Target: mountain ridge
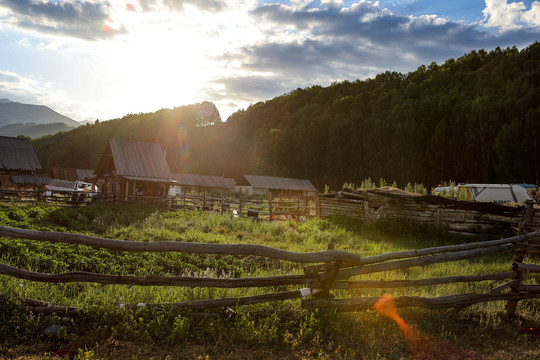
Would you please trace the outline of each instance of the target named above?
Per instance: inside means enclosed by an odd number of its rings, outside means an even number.
[[[68,126],[76,126],[80,125],[78,122],[66,116],[61,114],[50,108],[44,105],[40,105],[26,104],[12,101],[6,98],[2,98],[0,101],[0,127],[12,124],[20,123],[21,124],[34,123],[40,125],[54,123],[63,123]]]

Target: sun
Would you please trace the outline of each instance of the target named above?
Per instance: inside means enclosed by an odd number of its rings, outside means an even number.
[[[163,107],[169,107],[199,102],[201,90],[204,84],[210,80],[211,72],[210,60],[208,54],[209,40],[201,36],[200,29],[184,22],[186,14],[164,13],[141,14],[132,11],[122,13],[122,17],[118,16],[127,29],[128,34],[110,43],[100,56],[108,70],[109,79],[114,89],[111,94],[117,105],[124,104],[128,109],[145,108],[150,112]]]

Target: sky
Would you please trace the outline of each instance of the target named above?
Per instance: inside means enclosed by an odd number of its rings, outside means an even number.
[[[262,1],[249,0],[0,0],[0,97],[24,103],[45,105],[78,121],[109,120],[127,115],[208,101],[215,103],[224,121],[233,112],[297,89],[315,85],[327,86],[334,82],[372,78],[385,71],[409,72],[434,61],[439,64],[478,49],[490,50],[515,46],[520,49],[540,40],[540,1],[485,0],[317,0]]]

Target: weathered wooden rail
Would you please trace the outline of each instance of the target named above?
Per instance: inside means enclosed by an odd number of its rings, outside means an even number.
[[[328,194],[320,194],[313,198],[273,199],[271,195],[264,197],[247,196],[240,194],[228,194],[214,195],[206,193],[198,194],[184,194],[174,197],[126,196],[98,193],[26,191],[0,190],[0,202],[23,203],[49,203],[70,206],[83,206],[95,203],[111,205],[144,204],[171,210],[191,210],[212,212],[221,214],[228,213],[238,217],[248,217],[260,220],[299,220],[317,217],[343,216],[367,223],[386,218],[398,219],[445,227],[452,232],[475,235],[484,233],[509,235],[540,230],[540,206],[530,202],[520,206],[508,206],[499,204],[470,201],[460,201],[432,195],[421,196],[398,190],[389,191],[379,190],[357,191],[344,190]]]
[[[401,219],[438,226],[445,226],[449,231],[464,234],[478,234],[485,233],[509,235],[540,230],[540,207],[532,202],[527,202],[522,206],[509,206],[500,204],[471,201],[461,201],[433,195],[422,195],[407,193],[398,189],[388,190],[382,189],[362,191],[344,190],[328,194],[319,194],[320,215],[324,217],[339,215],[359,220],[366,223],[385,218]]]
[[[47,274],[20,269],[6,264],[0,264],[0,274],[30,281],[59,283],[74,282],[91,282],[105,285],[112,284],[143,286],[167,286],[232,288],[288,286],[303,286],[302,288],[252,296],[160,304],[144,304],[149,307],[202,309],[226,306],[234,306],[309,297],[301,301],[304,308],[335,308],[339,311],[351,311],[372,309],[378,297],[344,298],[330,296],[330,292],[337,291],[340,296],[351,290],[359,288],[383,289],[388,288],[429,286],[465,282],[498,281],[503,283],[483,293],[469,293],[431,298],[411,296],[397,297],[395,301],[397,307],[416,306],[431,309],[461,307],[483,302],[505,300],[508,304],[508,313],[514,316],[518,300],[540,298],[540,287],[539,282],[540,265],[533,263],[523,263],[524,259],[531,260],[540,254],[540,231],[524,234],[503,239],[396,252],[364,257],[357,254],[335,250],[306,253],[292,252],[259,245],[239,244],[207,244],[166,241],[152,242],[139,242],[107,239],[83,235],[18,229],[0,226],[0,236],[49,242],[81,245],[104,249],[138,252],[179,252],[205,254],[258,256],[306,264],[303,274],[247,278],[207,278],[183,276],[141,276],[100,274],[76,271],[59,274]],[[391,280],[378,280],[356,279],[355,276],[384,272],[384,276],[391,279],[390,272],[401,269],[468,259],[476,259],[503,253],[514,253],[513,263],[508,262],[508,272],[489,274],[474,274],[423,279]],[[22,299],[21,304],[29,310],[50,313],[63,313],[76,314],[78,310],[70,307],[49,307],[36,300]],[[8,294],[0,297],[0,305],[7,300]],[[125,308],[137,308],[138,304],[127,304]]]

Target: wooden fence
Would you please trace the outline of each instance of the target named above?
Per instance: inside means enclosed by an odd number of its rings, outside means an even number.
[[[0,236],[58,243],[75,244],[104,249],[139,252],[177,252],[205,254],[258,256],[305,264],[303,274],[248,278],[207,278],[179,276],[147,276],[113,275],[76,271],[59,274],[48,274],[24,270],[0,263],[0,274],[31,281],[59,283],[74,282],[89,282],[103,284],[120,284],[134,286],[173,286],[227,288],[266,287],[285,286],[302,288],[259,295],[173,303],[144,304],[148,307],[202,309],[243,305],[307,297],[301,301],[303,308],[336,308],[340,311],[351,311],[372,309],[378,298],[366,297],[343,299],[330,296],[331,291],[344,291],[361,288],[389,288],[429,286],[462,282],[501,281],[499,285],[484,293],[467,293],[431,298],[403,296],[395,299],[396,307],[417,306],[430,309],[462,307],[488,301],[503,300],[508,302],[508,313],[514,316],[518,300],[540,298],[540,288],[538,275],[540,268],[532,259],[540,253],[540,231],[503,239],[389,253],[365,257],[358,254],[335,250],[306,253],[291,252],[259,245],[239,244],[207,244],[166,241],[152,242],[141,242],[114,240],[74,234],[24,230],[0,226]],[[504,253],[514,253],[513,263],[508,263],[508,272],[489,274],[475,274],[424,279],[390,280],[364,280],[354,278],[361,275],[392,271],[447,262],[486,257]],[[22,306],[31,311],[77,315],[78,310],[70,307],[50,306],[43,302],[29,299],[20,299]],[[138,308],[139,304],[127,304],[125,308]],[[0,304],[10,297],[4,294],[0,298]],[[530,263],[524,263],[524,259],[529,259]]]
[[[540,230],[540,208],[534,206],[533,202],[526,202],[524,206],[511,206],[493,203],[470,201],[461,201],[434,195],[419,195],[409,193],[396,189],[394,190],[379,190],[357,191],[344,190],[319,196],[320,210],[320,215],[324,217],[338,215],[354,218],[362,222],[371,222],[383,218],[396,218],[409,220],[421,223],[446,226],[449,231],[465,234],[480,234],[485,233],[513,235],[522,232],[528,232]]]
[[[239,217],[249,217],[261,220],[301,220],[319,216],[326,217],[338,215],[355,219],[365,223],[384,218],[398,218],[428,224],[447,227],[449,231],[472,235],[484,233],[514,235],[519,233],[540,230],[540,208],[529,201],[523,206],[509,206],[500,204],[469,201],[460,201],[433,195],[421,196],[398,190],[389,191],[385,190],[353,191],[344,190],[328,194],[320,194],[315,198],[274,199],[271,195],[267,197],[246,196],[239,194],[225,194],[217,196],[208,194],[185,194],[175,197],[123,196],[111,194],[70,192],[20,191],[1,190],[0,195],[0,202],[25,203],[49,203],[70,206],[79,206],[97,203],[112,205],[117,204],[148,204],[173,210],[196,210],[220,213],[231,213]]]
[[[271,195],[267,197],[246,196],[241,194],[229,194],[217,196],[205,193],[201,194],[188,194],[184,193],[180,196],[173,197],[129,196],[86,192],[58,191],[0,190],[0,203],[48,203],[69,206],[81,206],[98,203],[107,205],[128,204],[146,204],[174,210],[196,210],[219,213],[232,213],[239,217],[249,217],[264,220],[282,220],[291,219],[295,220],[311,218],[318,216],[317,198],[280,198],[274,199]]]

